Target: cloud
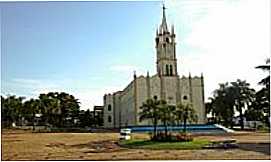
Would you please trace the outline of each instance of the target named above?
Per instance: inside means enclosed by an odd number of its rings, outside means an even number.
[[[168,11],[176,26],[182,26],[182,29],[177,28],[176,33],[177,39],[179,46],[177,47],[179,64],[179,73],[187,75],[189,71],[198,76],[203,71],[205,78],[205,82],[206,98],[210,96],[212,91],[218,87],[218,83],[222,83],[228,81],[234,81],[239,78],[251,83],[253,87],[258,88],[257,82],[266,75],[253,67],[264,63],[264,61],[270,54],[270,1],[266,0],[260,1],[247,0],[237,1],[219,1],[207,0],[203,1],[197,0],[187,1],[167,1]]]

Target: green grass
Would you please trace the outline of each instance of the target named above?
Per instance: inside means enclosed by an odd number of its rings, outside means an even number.
[[[190,149],[188,150],[197,149],[201,149],[202,147],[207,145],[211,143],[207,140],[195,140],[188,142],[159,142],[147,140],[128,140],[126,141],[121,141],[120,144],[121,146],[129,148],[133,148],[148,149],[160,150],[167,149],[173,149],[177,150]]]

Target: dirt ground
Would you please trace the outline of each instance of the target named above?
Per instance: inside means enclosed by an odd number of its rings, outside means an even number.
[[[20,131],[2,130],[2,141],[1,145],[2,149],[1,159],[4,160],[185,160],[192,159],[196,160],[219,159],[270,159],[270,133],[259,133],[243,132],[227,135],[201,135],[195,138],[203,138],[213,140],[217,140],[233,138],[237,140],[239,148],[235,149],[213,149],[191,150],[154,150],[132,149],[122,148],[117,145],[118,137],[118,133],[33,133],[26,131]],[[135,134],[135,138],[146,138],[148,135],[140,134]]]

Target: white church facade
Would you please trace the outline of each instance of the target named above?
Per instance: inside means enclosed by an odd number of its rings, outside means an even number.
[[[163,6],[163,11],[162,22],[159,28],[156,32],[155,44],[156,52],[156,65],[157,73],[150,77],[148,72],[146,76],[137,76],[134,72],[134,78],[126,88],[121,91],[119,91],[109,94],[104,95],[103,115],[105,128],[119,128],[128,126],[145,125],[151,125],[146,121],[139,121],[139,112],[143,102],[155,96],[160,100],[161,99],[165,100],[168,104],[173,105],[180,103],[191,103],[196,111],[198,118],[198,122],[196,123],[202,124],[206,122],[206,117],[204,101],[204,80],[203,75],[192,77],[191,77],[190,73],[188,77],[178,75],[177,69],[176,46],[174,29],[173,25],[169,31],[167,24],[165,12],[165,8]]]

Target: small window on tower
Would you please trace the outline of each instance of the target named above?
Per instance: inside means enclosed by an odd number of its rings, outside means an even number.
[[[108,111],[111,111],[111,105],[109,103],[108,107]]]
[[[159,42],[159,38],[156,38],[156,44],[157,46]]]
[[[166,65],[166,76],[169,76],[169,67],[170,66]]]
[[[168,37],[166,39],[167,44],[168,43],[170,43],[170,41]]]
[[[173,76],[173,72],[172,65],[169,65],[170,76]]]
[[[166,46],[165,42],[163,45],[164,49]]]
[[[183,99],[186,100],[187,100],[187,96],[183,96]]]
[[[111,123],[112,119],[111,120],[111,116],[108,116],[108,122]]]

